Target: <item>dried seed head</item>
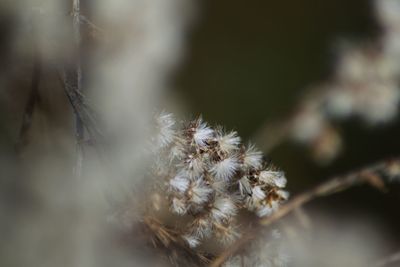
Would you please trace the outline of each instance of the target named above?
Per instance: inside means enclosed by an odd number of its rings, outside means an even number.
[[[165,198],[169,201],[170,209],[175,216],[186,216],[184,220],[186,226],[179,226],[175,230],[190,248],[195,248],[205,239],[215,237],[225,245],[229,243],[240,235],[236,218],[239,210],[244,208],[255,213],[259,216],[269,216],[278,208],[281,202],[287,199],[288,195],[283,189],[287,183],[283,172],[264,162],[262,154],[252,144],[247,148],[241,144],[241,140],[236,132],[225,133],[220,126],[213,129],[199,118],[183,126],[172,121],[173,115],[161,114],[158,120],[165,126],[160,128],[160,139],[165,141],[154,145],[158,145],[155,166],[154,170],[163,169],[153,174],[161,180],[165,178],[166,190],[160,190],[159,194],[166,194]]]

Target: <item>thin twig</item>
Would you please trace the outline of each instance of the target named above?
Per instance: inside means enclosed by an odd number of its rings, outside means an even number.
[[[98,125],[95,114],[93,112],[88,106],[81,92],[77,92],[76,86],[70,81],[74,78],[70,76],[75,74],[61,68],[58,72],[60,80],[69,101],[77,118],[78,116],[81,122],[82,120],[82,124],[88,133],[90,138],[95,141],[103,135]]]
[[[306,230],[310,230],[312,227],[312,223],[310,218],[306,212],[302,207],[299,207],[294,210],[294,214],[297,219],[302,227]]]
[[[27,137],[28,132],[31,127],[33,115],[34,110],[36,102],[38,98],[38,92],[40,80],[41,72],[41,64],[40,57],[38,54],[37,50],[34,55],[33,64],[32,78],[31,82],[31,86],[28,98],[23,115],[21,127],[19,133],[18,139],[16,145],[16,149],[19,153],[28,142]]]
[[[382,190],[381,183],[376,180],[381,179],[380,172],[384,172],[394,165],[400,165],[400,158],[394,158],[396,159],[385,160],[350,173],[346,175],[334,177],[310,190],[299,195],[280,207],[274,214],[269,217],[263,218],[258,221],[259,227],[256,227],[248,233],[245,233],[242,238],[238,240],[231,246],[223,252],[211,263],[210,267],[217,267],[222,265],[228,258],[236,253],[256,237],[262,226],[268,226],[287,215],[293,211],[316,198],[333,194],[347,189],[353,186],[364,183],[368,183]]]
[[[82,93],[82,74],[80,54],[81,45],[80,24],[80,0],[72,0],[72,10],[73,26],[73,30],[75,45],[75,50],[76,54],[75,58],[74,67],[76,85],[75,89],[76,93]],[[83,160],[84,146],[83,148],[84,136],[84,128],[83,123],[80,116],[75,116],[75,130],[77,145],[77,156],[75,170],[75,174],[78,178],[81,176]]]
[[[313,107],[314,112],[317,113],[322,111],[322,101],[325,97],[325,91],[321,91],[316,88],[314,89],[310,89],[300,100],[296,107],[291,113],[277,121],[269,122],[264,123],[253,135],[252,141],[254,139],[261,149],[265,151],[271,151],[277,147],[291,139],[293,133],[293,129],[299,116],[306,110],[310,108],[309,106]]]
[[[291,132],[292,126],[293,118],[289,118],[278,123],[267,123],[256,132],[251,140],[255,140],[256,142],[263,151],[267,151],[269,152],[283,143],[287,140]]]
[[[268,225],[274,222],[283,217],[293,210],[305,204],[318,197],[330,195],[347,189],[353,186],[361,184],[367,182],[372,184],[376,187],[376,183],[373,179],[377,177],[372,175],[379,171],[385,170],[387,166],[393,162],[397,162],[397,164],[400,164],[400,159],[395,159],[393,160],[380,162],[376,164],[366,167],[343,176],[339,176],[332,178],[326,182],[319,185],[314,188],[299,195],[295,197],[290,201],[284,205],[275,213],[272,216],[261,219],[260,222],[261,225]]]
[[[104,37],[105,31],[101,28],[88,19],[86,16],[81,15],[80,18],[80,22],[85,25],[87,25],[90,30],[92,35],[96,37],[99,36],[99,35]]]
[[[151,234],[151,242],[155,248],[163,249],[169,254],[169,258],[173,264],[179,266],[181,265],[186,266],[190,263],[190,266],[204,266],[208,264],[212,255],[199,251],[195,251],[187,246],[181,236],[175,231],[171,229],[164,225],[154,217],[146,216],[142,222],[145,227]],[[185,265],[182,264],[186,263]]]
[[[63,87],[65,93],[70,103],[74,113],[75,117],[80,119],[81,122],[88,135],[89,141],[82,140],[80,144],[82,146],[86,144],[93,145],[97,153],[98,157],[101,162],[101,166],[104,167],[104,171],[109,177],[113,177],[112,176],[106,166],[108,166],[107,154],[105,152],[102,141],[104,136],[99,126],[96,114],[88,104],[86,100],[84,95],[76,90],[76,86],[74,84],[74,72],[69,71],[59,66],[58,71],[58,76]]]

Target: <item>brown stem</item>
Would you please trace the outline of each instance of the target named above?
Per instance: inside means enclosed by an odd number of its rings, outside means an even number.
[[[183,266],[187,266],[189,262],[191,266],[204,266],[208,264],[212,255],[208,255],[205,253],[191,249],[185,243],[178,232],[169,228],[164,225],[159,221],[153,217],[149,216],[145,216],[143,222],[144,226],[149,230],[151,238],[151,242],[155,248],[164,249],[167,254],[170,254],[169,258],[174,265]],[[179,262],[183,264],[179,264]]]
[[[303,205],[318,197],[330,195],[347,189],[355,185],[358,185],[366,182],[381,189],[381,184],[375,180],[377,179],[381,179],[378,172],[387,170],[393,164],[400,165],[400,158],[395,158],[397,159],[385,160],[350,173],[346,175],[334,177],[310,190],[298,195],[285,204],[281,206],[279,210],[269,217],[261,218],[258,222],[259,226],[254,229],[249,233],[245,233],[242,238],[238,240],[231,246],[223,252],[211,263],[210,267],[217,267],[222,265],[228,258],[236,253],[257,236],[262,226],[268,226],[282,218]]]
[[[101,36],[103,39],[105,35],[105,31],[101,28],[92,22],[85,16],[81,15],[80,18],[80,20],[81,24],[85,25],[89,28],[90,32],[91,33],[93,37],[97,37]]]
[[[292,126],[293,119],[289,118],[283,122],[277,123],[266,124],[259,130],[255,133],[252,139],[256,142],[263,151],[267,151],[269,152],[283,143],[288,140]]]

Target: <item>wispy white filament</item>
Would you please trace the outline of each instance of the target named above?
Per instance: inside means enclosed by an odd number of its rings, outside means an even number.
[[[177,198],[174,198],[172,201],[172,211],[178,214],[182,215],[186,213],[187,209],[186,203],[182,200]]]
[[[189,247],[193,248],[197,247],[200,243],[200,242],[199,238],[193,235],[184,235],[182,238],[186,241],[189,246]]]
[[[221,150],[222,151],[226,153],[230,153],[238,149],[238,147],[241,141],[241,139],[237,134],[237,133],[233,131],[223,136],[219,136],[217,139],[218,142]]]
[[[174,124],[175,126],[175,121],[172,114],[163,112],[158,116],[157,117],[157,122],[159,129],[158,141],[161,148],[164,147],[168,146],[173,140],[175,135]]]
[[[258,186],[256,186],[252,188],[252,193],[253,198],[254,198],[258,200],[263,200],[266,196],[266,195],[262,189]]]
[[[282,190],[277,190],[277,192],[276,192],[283,200],[287,200],[288,199],[290,195],[288,191]]]
[[[283,172],[279,171],[275,171],[263,170],[265,171],[261,171],[259,175],[259,179],[264,182],[269,184],[274,185],[281,188],[286,186],[287,181],[285,177]]]
[[[170,186],[174,189],[182,193],[183,193],[188,189],[190,181],[189,183],[189,181],[185,175],[185,172],[181,171],[181,172],[177,174],[174,178],[170,180]]]
[[[209,140],[213,137],[214,133],[214,131],[209,127],[208,127],[206,123],[204,123],[200,122],[193,135],[193,137],[195,144],[201,147],[206,145],[207,144],[207,140]]]
[[[218,179],[224,180],[226,181],[230,179],[235,173],[238,167],[238,162],[236,158],[232,157],[229,157],[225,159],[216,163],[210,170],[213,175]]]
[[[199,155],[193,156],[195,155],[189,155],[187,161],[186,159],[188,169],[188,173],[189,173],[191,178],[196,178],[201,175],[204,171],[205,167],[205,161],[204,156]]]
[[[258,152],[253,145],[250,145],[248,149],[246,151],[244,155],[243,163],[246,168],[251,168],[258,169],[262,167],[262,154],[259,150]]]
[[[241,195],[244,196],[250,195],[252,192],[251,186],[249,181],[247,177],[244,177],[239,180],[239,190]]]
[[[192,183],[190,193],[191,191],[191,201],[197,204],[202,204],[208,201],[210,196],[213,191],[213,189],[207,185],[205,183],[202,179],[199,179]]]
[[[192,231],[193,235],[197,236],[200,239],[202,239],[210,236],[212,230],[210,221],[208,217],[201,217],[197,219],[196,220],[193,224]]]
[[[214,220],[219,221],[225,220],[228,219],[236,214],[237,210],[236,206],[230,198],[225,197],[223,198],[217,198],[214,203],[211,213]]]
[[[272,207],[268,206],[264,206],[262,207],[256,211],[256,214],[260,217],[269,216],[273,213],[274,209],[273,211]]]

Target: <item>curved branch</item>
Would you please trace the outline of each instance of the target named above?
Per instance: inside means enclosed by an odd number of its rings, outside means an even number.
[[[336,176],[304,193],[298,195],[285,204],[281,206],[279,210],[269,217],[258,219],[258,227],[256,227],[248,233],[245,233],[242,238],[238,240],[231,246],[223,252],[211,263],[210,267],[217,267],[222,265],[228,258],[236,253],[256,237],[262,227],[268,226],[282,218],[303,205],[319,197],[330,195],[347,189],[353,186],[367,183],[383,191],[385,190],[384,184],[382,178],[382,174],[392,177],[400,174],[393,170],[400,170],[400,158],[396,158],[394,159],[386,160],[373,164],[342,176]]]

